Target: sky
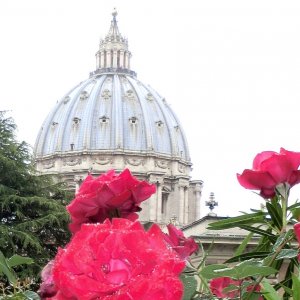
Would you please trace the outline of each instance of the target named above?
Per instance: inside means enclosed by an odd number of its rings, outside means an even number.
[[[233,216],[253,208],[259,208],[264,201],[253,192],[242,188],[237,182],[236,175],[252,165],[252,160],[257,153],[267,150],[279,151],[280,147],[300,152],[300,1],[258,0],[216,0],[206,1],[198,0],[172,1],[106,0],[1,0],[0,5],[1,46],[0,51],[0,77],[1,91],[0,110],[8,110],[18,126],[18,139],[27,141],[32,147],[43,121],[59,99],[78,83],[88,78],[90,72],[95,69],[95,56],[100,38],[105,36],[108,31],[114,6],[118,12],[117,20],[121,34],[129,39],[129,48],[132,53],[131,68],[137,72],[139,80],[155,89],[165,98],[179,118],[187,138],[193,165],[192,178],[204,180],[201,210],[202,217],[209,211],[204,202],[212,191],[220,205],[214,211],[220,216]],[[294,187],[291,196],[292,202],[299,197],[300,187]]]

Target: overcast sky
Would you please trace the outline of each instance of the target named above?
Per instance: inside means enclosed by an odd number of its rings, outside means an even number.
[[[209,211],[204,205],[210,192],[214,192],[219,205],[216,211],[221,216],[235,215],[240,211],[259,207],[260,197],[240,187],[236,179],[236,173],[250,167],[255,154],[264,150],[279,151],[280,147],[300,152],[300,120],[299,116],[300,82],[300,1],[261,0],[257,1],[232,0],[206,1],[195,0],[175,1],[156,1],[122,0],[118,1],[80,0],[1,0],[0,5],[1,42],[0,55],[1,110],[9,110],[18,125],[18,138],[34,145],[35,139],[43,121],[53,107],[69,90],[89,76],[89,72],[95,69],[95,53],[98,48],[99,38],[105,36],[109,29],[112,9],[116,6],[118,13],[117,19],[121,34],[127,37],[132,55],[132,69],[137,72],[139,80],[150,85],[165,98],[179,118],[187,136],[193,167],[192,178],[204,180],[202,217]],[[298,197],[300,188],[294,188],[293,199]]]

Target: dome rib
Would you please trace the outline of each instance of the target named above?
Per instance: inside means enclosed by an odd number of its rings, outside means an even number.
[[[145,128],[146,146],[146,150],[147,152],[151,152],[154,150],[153,143],[153,130],[151,124],[151,118],[152,114],[148,111],[147,112],[146,103],[143,96],[142,97],[138,97],[138,100],[140,104],[143,115],[143,121]],[[141,89],[139,87],[137,84],[136,80],[131,79],[133,78],[128,78],[130,83],[137,94],[140,95],[141,94],[136,91]]]
[[[114,119],[113,117],[115,128],[115,134],[116,132],[115,141],[115,148],[118,149],[123,149],[123,138],[122,119],[122,98],[121,94],[120,81],[118,75],[114,75],[113,78],[113,95],[112,93],[113,101],[113,105],[112,110],[114,114]]]
[[[93,88],[90,93],[89,99],[88,100],[92,103],[88,106],[88,110],[85,115],[86,124],[85,133],[84,149],[86,150],[91,149],[92,142],[92,138],[93,126],[95,125],[94,114],[95,110],[96,112],[96,105],[100,95],[103,82],[105,78],[106,77],[102,76],[99,81],[99,82],[95,80],[92,80],[92,82],[95,81]]]

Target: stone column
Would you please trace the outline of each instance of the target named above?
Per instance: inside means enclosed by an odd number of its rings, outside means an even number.
[[[117,50],[113,50],[113,66],[111,67],[116,68],[117,68]]]
[[[104,68],[105,67],[104,64],[104,53],[102,50],[101,52],[100,56],[101,54],[100,59],[100,68]]]
[[[186,224],[187,223],[188,215],[188,198],[187,191],[189,184],[188,180],[184,179],[185,178],[180,178],[178,183],[179,195],[179,221],[180,225]]]
[[[186,185],[184,188],[184,224],[188,224],[189,210],[189,201],[188,192],[188,188]]]
[[[74,176],[75,188],[75,193],[76,195],[84,179],[83,176],[77,175]]]
[[[202,185],[198,184],[196,184],[195,189],[195,201],[196,212],[195,216],[196,220],[200,219],[200,211],[201,197],[202,189]]]
[[[129,67],[128,68],[129,60],[129,54],[126,50],[125,55],[124,67],[128,69]]]
[[[99,51],[96,55],[96,69],[100,68],[100,56]]]
[[[156,199],[156,220],[158,223],[162,222],[162,215],[161,211],[162,207],[162,185],[163,181],[161,177],[158,181],[157,179],[156,185],[157,189],[156,194],[157,198]]]
[[[119,67],[122,68],[124,67],[124,51],[122,50],[120,50],[120,63]]]
[[[109,49],[106,53],[106,67],[109,68],[111,67],[111,52]]]
[[[182,224],[184,223],[184,212],[185,206],[184,199],[185,201],[184,192],[184,186],[181,186],[180,184],[179,189],[179,223]]]

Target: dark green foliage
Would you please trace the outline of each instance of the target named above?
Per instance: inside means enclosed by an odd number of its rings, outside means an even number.
[[[35,262],[34,266],[27,269],[25,273],[32,272],[35,276],[41,267],[47,263],[56,253],[58,246],[63,246],[69,239],[69,233],[67,227],[69,220],[66,212],[65,207],[70,197],[63,188],[63,184],[59,183],[54,183],[53,179],[48,176],[37,176],[32,163],[32,159],[28,145],[24,142],[17,142],[15,136],[16,125],[11,118],[6,118],[4,112],[0,112],[0,249],[7,258],[15,254],[33,258]]]

